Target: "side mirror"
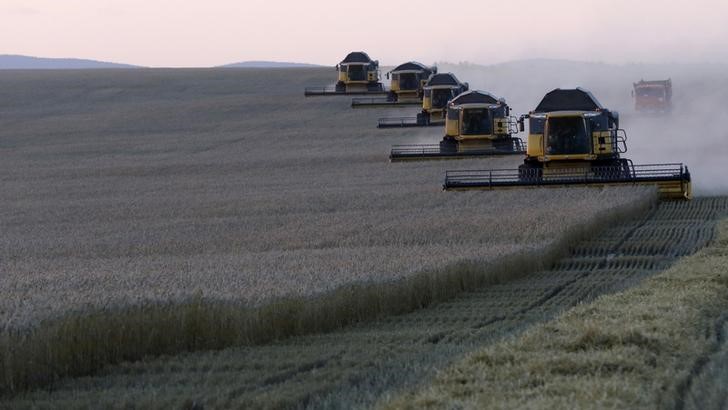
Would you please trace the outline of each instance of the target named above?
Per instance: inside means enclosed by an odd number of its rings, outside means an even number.
[[[518,120],[518,128],[520,132],[524,132],[525,130],[525,120],[526,116],[520,116]]]
[[[389,79],[390,79],[390,74],[388,71],[386,74],[386,78]]]

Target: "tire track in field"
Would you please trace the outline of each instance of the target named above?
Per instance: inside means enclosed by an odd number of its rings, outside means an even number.
[[[623,290],[668,267],[677,259],[695,252],[713,239],[717,219],[728,213],[728,198],[699,198],[689,202],[664,202],[641,220],[611,227],[593,238],[581,242],[550,269],[527,275],[520,279],[464,293],[450,301],[408,314],[384,318],[376,322],[349,327],[332,333],[291,338],[274,344],[201,353],[112,367],[100,376],[64,381],[48,399],[59,405],[79,394],[103,397],[124,397],[136,403],[144,403],[160,391],[174,389],[210,407],[226,407],[243,403],[248,408],[338,408],[369,407],[383,396],[425,381],[440,369],[468,352],[547,320],[575,304],[588,301],[602,294]]]
[[[711,346],[694,362],[690,372],[687,377],[679,382],[676,388],[673,409],[677,410],[688,409],[712,409],[719,410],[728,408],[728,389],[726,385],[726,376],[728,376],[728,340],[728,313],[723,313],[710,328],[706,329],[706,338],[712,341]]]

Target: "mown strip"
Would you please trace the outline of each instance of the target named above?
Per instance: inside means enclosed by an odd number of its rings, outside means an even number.
[[[556,320],[533,328],[519,337],[501,342],[476,352],[444,371],[429,385],[415,392],[404,394],[384,404],[385,408],[679,408],[695,406],[697,396],[704,395],[700,388],[707,375],[723,374],[712,361],[724,358],[724,330],[728,302],[728,219],[720,222],[718,238],[711,246],[683,259],[667,271],[646,280],[639,286],[618,294],[604,296],[592,303],[575,307]],[[709,407],[727,398],[718,394],[696,407]]]
[[[552,264],[568,251],[570,245],[616,222],[642,215],[655,204],[655,192],[596,216],[591,223],[572,228],[544,248],[531,250],[492,261],[463,261],[443,270],[423,272],[405,280],[389,283],[351,285],[315,299],[295,299],[281,300],[254,310],[238,304],[205,299],[201,296],[183,303],[139,306],[121,310],[82,312],[42,324],[32,331],[22,332],[7,330],[0,331],[0,394],[9,395],[32,388],[51,384],[61,378],[89,374],[107,365],[151,356],[263,343],[292,336],[333,330],[349,324],[407,312],[449,299],[463,291],[520,277]]]

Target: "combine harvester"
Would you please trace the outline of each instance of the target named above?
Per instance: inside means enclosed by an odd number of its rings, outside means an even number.
[[[516,119],[510,116],[510,108],[503,99],[499,99],[488,93],[477,91],[467,91],[452,99],[447,106],[445,125],[446,136],[439,144],[418,144],[396,145],[391,148],[390,161],[437,159],[448,159],[502,155],[525,154],[522,139],[512,136],[518,132]]]
[[[618,114],[602,107],[590,92],[578,89],[557,89],[548,93],[534,111],[520,119],[520,129],[524,129],[524,119],[529,118],[529,133],[527,154],[523,164],[518,169],[506,170],[501,169],[464,171],[446,171],[444,190],[497,189],[531,187],[594,186],[619,185],[656,185],[662,199],[691,199],[691,178],[687,167],[682,164],[664,164],[634,165],[631,160],[620,158],[620,154],[626,152],[626,132],[619,128]]]
[[[427,67],[420,63],[416,62],[408,62],[398,66],[386,74],[388,79],[391,79],[390,89],[386,97],[361,97],[352,99],[352,107],[387,107],[409,105],[422,105],[422,100],[424,87],[431,75],[437,73],[437,67]]]
[[[421,127],[443,125],[445,122],[445,114],[446,107],[449,101],[456,96],[468,90],[468,83],[462,83],[451,73],[432,74],[428,79],[423,88],[422,109],[416,116],[410,117],[402,117],[380,118],[378,122],[378,128]]]
[[[649,81],[641,80],[637,83],[633,83],[633,88],[632,95],[635,100],[635,111],[642,112],[665,113],[671,111],[672,85],[671,79],[665,80],[655,80]]]
[[[350,52],[336,67],[338,74],[338,80],[333,88],[327,87],[306,87],[304,96],[352,95],[377,94],[387,94],[380,80],[379,62],[371,59],[365,52]]]

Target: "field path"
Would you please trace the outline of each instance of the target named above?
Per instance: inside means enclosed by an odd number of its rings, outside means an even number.
[[[728,212],[728,198],[699,198],[689,202],[663,202],[641,220],[614,226],[594,238],[582,242],[550,270],[530,274],[524,278],[463,294],[451,301],[409,314],[385,318],[376,322],[354,326],[332,333],[293,338],[273,344],[164,358],[112,367],[96,376],[65,381],[55,387],[52,393],[38,391],[20,400],[27,405],[52,399],[55,405],[80,406],[79,398],[101,406],[106,402],[119,406],[119,399],[145,408],[199,403],[206,408],[243,405],[247,407],[284,408],[298,407],[335,408],[370,407],[380,398],[428,379],[437,370],[468,352],[509,335],[517,334],[533,324],[545,321],[577,303],[588,301],[599,295],[624,289],[667,267],[678,258],[695,252],[712,239],[717,219]]]

